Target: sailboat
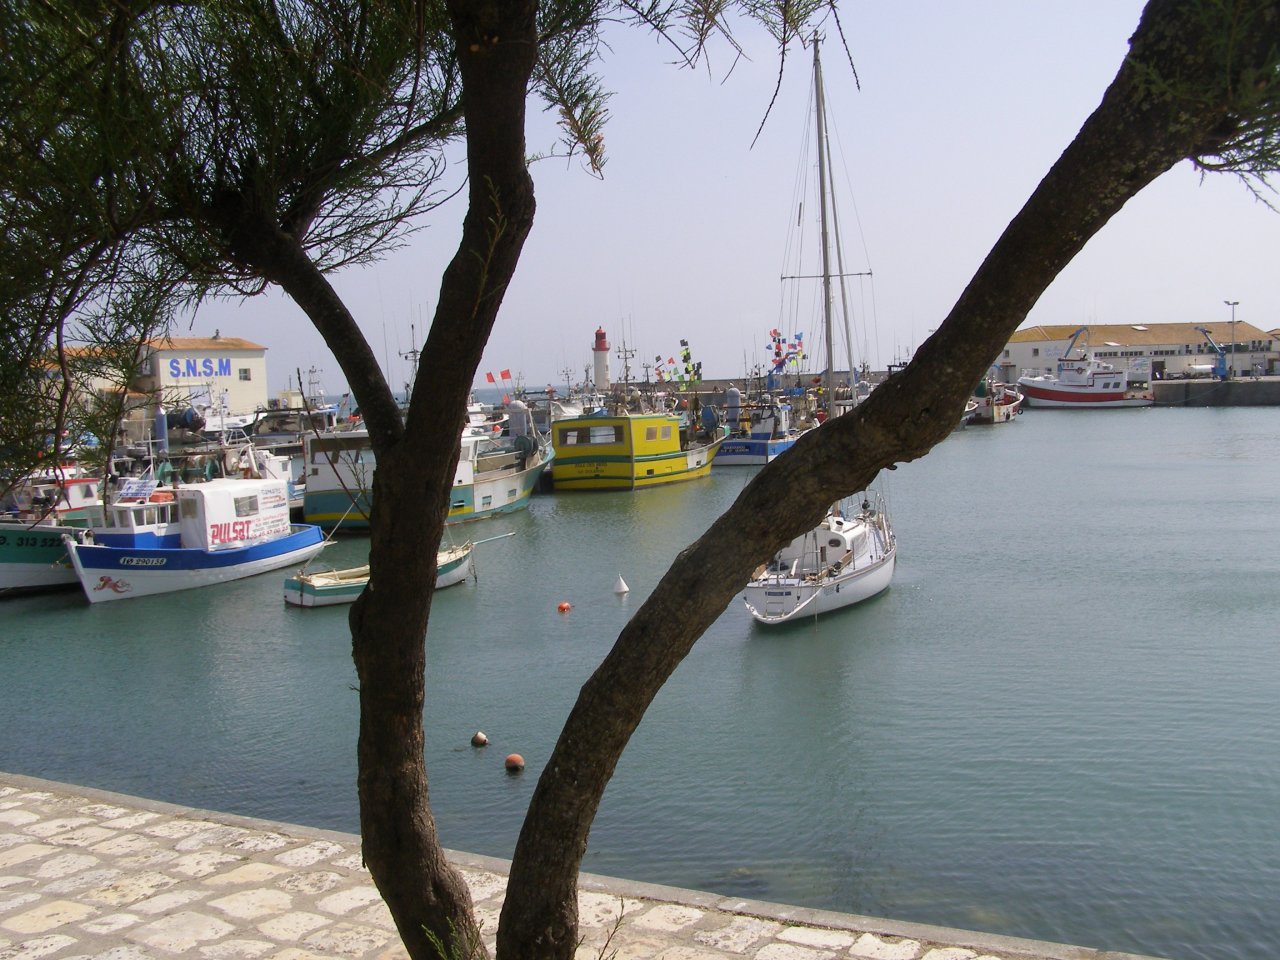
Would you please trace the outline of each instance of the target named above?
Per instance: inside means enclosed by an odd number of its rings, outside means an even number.
[[[896,540],[882,497],[864,493],[858,502],[833,504],[819,524],[795,539],[757,569],[743,591],[743,601],[754,620],[764,624],[778,624],[850,606],[876,595],[889,587],[896,563]],[[826,365],[823,380],[823,407],[818,419],[838,416],[846,410],[837,402],[834,377],[831,240],[828,222],[836,216],[828,188],[830,162],[819,46],[816,36],[814,40],[814,92],[820,204],[823,318],[826,341]],[[846,275],[841,268],[837,277],[843,282]],[[856,393],[851,393],[851,402],[856,402]]]

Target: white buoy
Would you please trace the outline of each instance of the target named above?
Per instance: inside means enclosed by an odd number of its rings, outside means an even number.
[[[615,594],[624,594],[629,592],[629,588],[621,575],[619,575],[615,584],[614,591]]]

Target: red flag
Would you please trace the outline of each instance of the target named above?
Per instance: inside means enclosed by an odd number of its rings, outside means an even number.
[[[488,383],[496,383],[493,373],[487,372],[485,376]]]
[[[500,371],[500,377],[505,381],[511,379],[511,374],[509,369],[504,369]]]

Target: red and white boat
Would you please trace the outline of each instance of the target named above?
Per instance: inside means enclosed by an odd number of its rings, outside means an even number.
[[[1009,422],[1020,413],[1024,398],[1021,392],[1010,385],[988,377],[979,383],[970,401],[975,404],[967,422],[974,424],[996,424]]]
[[[1066,349],[1057,362],[1057,374],[1023,375],[1016,382],[1028,406],[1084,409],[1149,406],[1154,402],[1151,391],[1135,388],[1129,381],[1129,372],[1096,359],[1086,343],[1077,348],[1077,342],[1087,331],[1087,327],[1082,327],[1074,332]]]

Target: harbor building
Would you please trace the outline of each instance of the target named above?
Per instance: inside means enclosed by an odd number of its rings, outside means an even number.
[[[1213,323],[1090,324],[1087,329],[1088,349],[1096,359],[1133,372],[1131,378],[1155,380],[1209,378],[1225,366],[1233,379],[1280,374],[1280,338],[1275,330],[1269,333],[1246,322],[1225,320]],[[1015,382],[1020,375],[1055,374],[1057,364],[1080,325],[1036,325],[1015,331],[995,365],[1006,382]],[[1083,336],[1076,348],[1085,345]]]
[[[216,330],[212,337],[166,337],[149,340],[144,347],[146,353],[138,377],[131,386],[132,391],[156,397],[163,397],[167,404],[185,404],[227,412],[250,412],[268,405],[266,347],[240,338],[222,336]]]

